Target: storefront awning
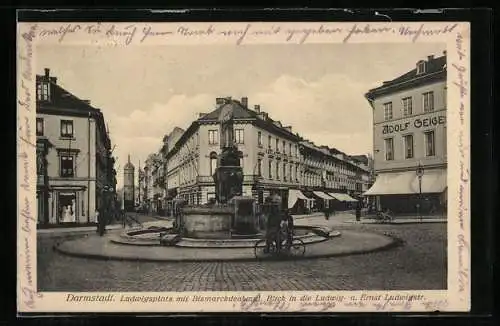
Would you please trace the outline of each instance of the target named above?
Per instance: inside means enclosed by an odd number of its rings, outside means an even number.
[[[344,194],[344,195],[346,199],[346,201],[351,202],[357,202],[358,200],[354,198],[347,194]]]
[[[329,200],[333,199],[332,197],[327,195],[326,193],[319,191],[313,191],[313,194],[319,197],[320,198],[327,200]]]
[[[288,208],[292,208],[295,204],[298,199],[305,200],[311,200],[311,199],[307,197],[299,190],[293,189],[289,189],[288,198]]]
[[[338,201],[347,202],[355,202],[358,201],[347,194],[341,193],[328,193],[330,196],[338,200]]]
[[[378,175],[374,184],[369,190],[364,193],[365,196],[382,195],[394,195],[419,194],[419,181],[415,171],[405,171],[407,172],[387,173],[382,173]],[[445,169],[433,169],[424,171],[422,178],[421,187],[422,193],[442,193],[445,189],[447,185],[447,175]]]

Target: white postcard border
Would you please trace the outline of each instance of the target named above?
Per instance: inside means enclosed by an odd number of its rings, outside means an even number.
[[[18,91],[17,129],[18,241],[18,257],[17,296],[19,312],[273,312],[356,312],[379,311],[409,312],[450,311],[457,312],[470,310],[470,122],[470,24],[465,22],[315,23],[242,23],[18,23],[17,51]],[[447,45],[447,68],[448,74],[447,105],[448,161],[453,163],[448,165],[448,289],[440,291],[348,291],[226,292],[101,293],[37,292],[36,277],[37,216],[36,185],[35,87],[36,45],[45,44],[112,46],[118,47],[187,44],[195,46],[205,44],[249,45],[267,43],[297,44],[324,43],[401,43],[406,42],[441,42]],[[85,301],[97,295],[110,297],[109,301]],[[208,301],[193,301],[194,295],[206,297]],[[84,296],[84,301],[70,300],[76,296]],[[125,296],[130,301],[120,301]]]

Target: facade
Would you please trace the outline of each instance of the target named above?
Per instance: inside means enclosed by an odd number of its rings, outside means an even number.
[[[220,134],[218,118],[223,106],[231,106],[234,122],[234,138],[240,152],[240,164],[243,169],[243,196],[253,196],[260,204],[272,193],[279,193],[283,200],[283,207],[288,202],[289,190],[304,191],[308,199],[303,202],[306,209],[320,208],[317,203],[336,199],[324,193],[328,191],[356,195],[357,185],[361,183],[362,176],[369,176],[369,168],[351,159],[348,155],[327,147],[320,148],[305,140],[297,134],[292,132],[292,126],[284,126],[278,121],[271,120],[267,113],[262,111],[259,105],[255,105],[253,110],[248,108],[248,98],[243,98],[239,101],[229,98],[217,98],[215,110],[207,114],[201,114],[175,142],[165,142],[161,151],[166,172],[165,186],[168,199],[177,196],[185,199],[189,204],[196,205],[207,203],[215,198],[215,186],[213,178],[217,164],[217,158],[220,151]],[[319,192],[323,197],[316,196]]]
[[[135,207],[136,198],[135,179],[135,166],[131,163],[130,159],[130,155],[128,155],[128,160],[123,169],[124,171],[123,194],[124,209],[129,212],[134,211]]]
[[[91,106],[89,101],[81,100],[57,84],[57,78],[50,75],[50,70],[45,68],[45,74],[36,76],[37,95],[36,106],[37,115],[36,122],[37,148],[37,180],[38,224],[43,225],[54,225],[68,223],[94,223],[96,218],[96,211],[102,208],[113,208],[116,197],[116,172],[114,168],[114,159],[111,153],[111,144],[105,124],[102,112],[98,109]]]
[[[369,196],[375,196],[378,210],[388,208],[394,212],[411,213],[417,211],[428,213],[442,211],[446,209],[447,142],[446,115],[447,111],[446,100],[446,53],[441,57],[428,56],[427,60],[419,60],[414,69],[368,92],[366,96],[373,110],[374,169],[376,177],[375,183],[365,194]],[[418,177],[417,170],[423,173]]]

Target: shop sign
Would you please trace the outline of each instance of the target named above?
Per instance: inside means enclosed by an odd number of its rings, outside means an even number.
[[[403,123],[399,123],[391,125],[384,125],[382,131],[383,134],[390,134],[396,132],[402,132],[407,130],[408,128],[413,127],[418,129],[424,127],[431,127],[444,124],[446,123],[446,116],[442,115],[443,116],[439,116],[424,118],[418,118],[412,121],[408,121]]]

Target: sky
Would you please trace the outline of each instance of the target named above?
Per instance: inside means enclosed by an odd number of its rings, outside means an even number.
[[[319,145],[327,145],[353,155],[372,153],[372,109],[364,97],[367,91],[414,68],[417,61],[430,55],[441,56],[446,45],[438,43],[414,44],[367,44],[239,45],[141,46],[117,47],[60,45],[39,45],[36,51],[37,74],[43,74],[44,68],[49,68],[51,75],[58,78],[58,84],[81,99],[90,100],[92,106],[100,108],[108,125],[117,163],[118,189],[122,184],[123,167],[129,154],[134,165],[143,164],[148,155],[159,150],[163,137],[176,126],[186,129],[200,113],[207,113],[215,109],[215,98],[230,96],[236,99],[247,96],[250,108],[259,103],[262,111],[268,112],[270,117],[292,127],[295,132]]]

